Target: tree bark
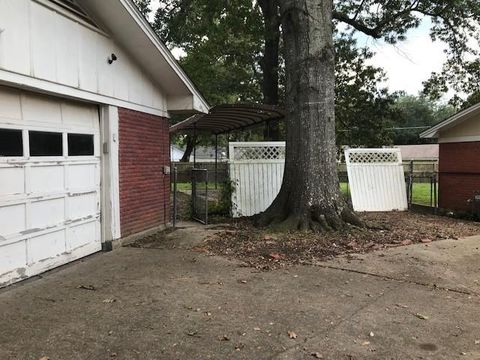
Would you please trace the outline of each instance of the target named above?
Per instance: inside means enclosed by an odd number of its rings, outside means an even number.
[[[308,230],[319,231],[343,228],[347,223],[359,226],[363,224],[347,204],[340,192],[336,160],[334,98],[335,94],[334,55],[332,13],[332,0],[279,0],[285,49],[286,75],[286,122],[287,134],[285,172],[281,189],[277,197],[269,208],[257,218],[258,224],[262,226],[269,225],[280,230]]]
[[[259,0],[258,3],[262,12],[264,23],[264,38],[265,40],[263,57],[260,62],[263,75],[262,86],[263,100],[264,104],[275,105],[279,105],[279,59],[280,33],[280,22],[279,9],[277,0]],[[264,134],[265,140],[279,140],[280,136],[279,124],[276,122],[267,122],[265,127]]]
[[[188,135],[187,134],[186,143],[186,148],[184,153],[180,161],[181,162],[188,162],[190,161],[190,157],[193,151],[194,145],[194,139],[192,136]]]

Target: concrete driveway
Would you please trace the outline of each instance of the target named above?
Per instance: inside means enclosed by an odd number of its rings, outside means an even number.
[[[319,263],[315,266],[305,266],[267,272],[258,272],[237,262],[209,255],[191,247],[200,244],[207,230],[190,225],[167,236],[164,242],[147,248],[123,248],[110,253],[99,254],[12,287],[0,291],[0,359],[40,360],[43,356],[51,360],[90,359],[403,359],[480,359],[480,237],[411,246]]]

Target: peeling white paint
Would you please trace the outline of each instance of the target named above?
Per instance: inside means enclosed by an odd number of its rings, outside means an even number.
[[[57,264],[63,264],[87,253],[75,249],[88,248],[91,253],[101,250],[100,209],[98,205],[100,201],[100,126],[97,107],[41,95],[18,91],[0,86],[0,128],[22,129],[24,133],[24,154],[20,159],[0,158],[0,283],[10,283],[45,271]],[[69,133],[93,134],[95,140],[93,156],[71,157],[66,153],[68,148],[65,143],[63,156],[35,158],[30,156],[28,142],[28,134],[30,130],[62,133],[65,142]],[[9,118],[8,124],[3,120]]]

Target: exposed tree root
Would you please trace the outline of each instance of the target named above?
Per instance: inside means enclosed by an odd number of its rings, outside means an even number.
[[[316,233],[328,231],[337,231],[353,226],[363,228],[367,226],[345,203],[341,208],[336,207],[327,210],[323,210],[319,207],[312,206],[305,210],[296,212],[283,209],[279,210],[275,204],[264,212],[253,218],[255,225],[261,227],[267,227],[271,230],[276,232],[299,231],[311,231]]]

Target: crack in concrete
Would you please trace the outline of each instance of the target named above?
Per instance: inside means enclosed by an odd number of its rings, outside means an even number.
[[[350,314],[339,319],[339,321],[333,325],[331,325],[324,330],[319,335],[308,338],[305,341],[302,345],[296,344],[278,353],[271,358],[280,360],[282,356],[293,350],[297,350],[301,351],[307,355],[312,355],[305,348],[312,343],[318,343],[326,337],[329,333],[333,332],[342,325],[344,324],[366,309],[374,305],[387,294],[394,292],[394,289],[390,289],[381,293],[381,295],[361,306]],[[304,347],[299,349],[299,346]],[[313,347],[311,350],[315,350]]]
[[[480,294],[470,290],[466,290],[451,288],[444,286],[406,279],[400,279],[386,275],[377,274],[365,271],[352,269],[335,266],[315,263],[307,263],[310,265],[319,267],[327,269],[336,270],[353,273],[370,276],[387,280],[395,281],[397,282],[406,283],[429,288],[435,290],[440,290],[471,296],[480,296]]]

